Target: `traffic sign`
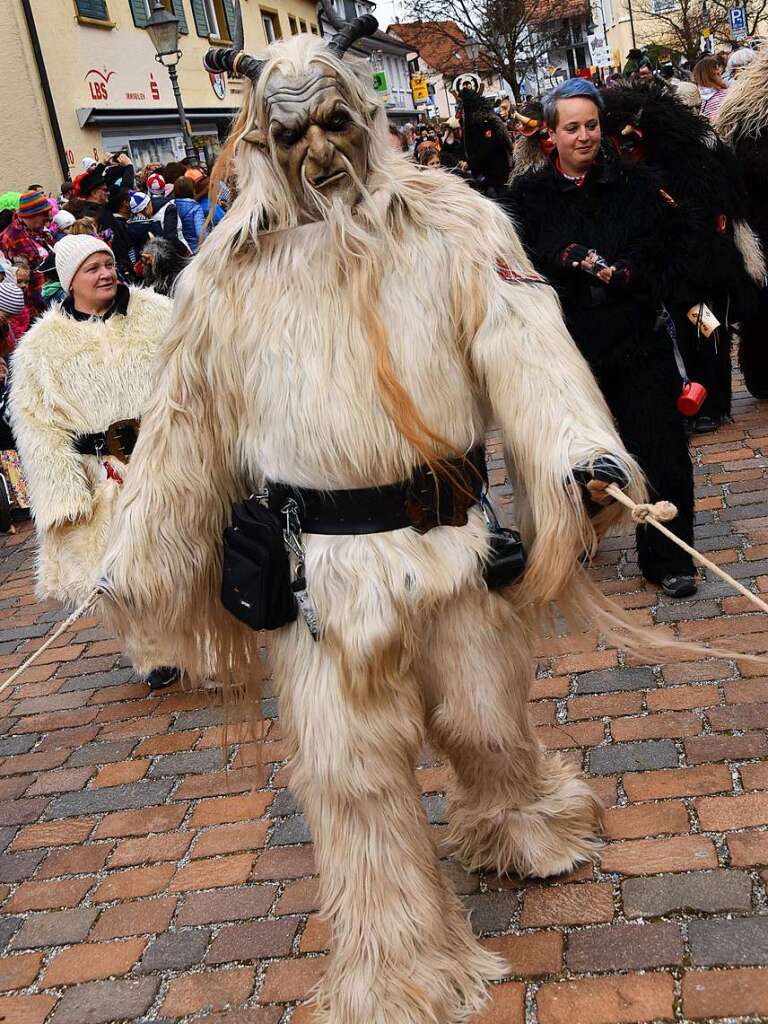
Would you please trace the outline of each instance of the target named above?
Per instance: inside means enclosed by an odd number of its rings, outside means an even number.
[[[414,104],[428,100],[429,94],[427,80],[424,75],[413,75],[411,79],[411,88]]]
[[[742,6],[729,8],[728,18],[731,36],[734,38],[742,38],[747,35],[747,18],[746,9]]]

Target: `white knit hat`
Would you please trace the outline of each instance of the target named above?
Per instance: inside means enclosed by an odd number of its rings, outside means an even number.
[[[14,317],[24,310],[24,295],[22,290],[16,284],[9,280],[0,281],[0,311]]]
[[[69,292],[71,281],[84,261],[90,256],[98,252],[104,252],[112,255],[112,251],[107,243],[95,236],[87,235],[68,235],[61,239],[54,247],[56,270],[60,283],[65,292]]]
[[[75,222],[76,218],[69,211],[61,210],[53,217],[53,222],[59,230],[63,231],[72,226]]]

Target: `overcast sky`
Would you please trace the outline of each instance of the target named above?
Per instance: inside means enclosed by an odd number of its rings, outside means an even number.
[[[379,21],[382,30],[395,21],[398,16],[402,21],[406,20],[405,9],[405,3],[401,0],[376,0],[376,7],[375,14]]]

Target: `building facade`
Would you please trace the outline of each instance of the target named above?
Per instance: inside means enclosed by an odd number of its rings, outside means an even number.
[[[395,124],[402,124],[416,119],[417,111],[412,97],[408,59],[408,46],[394,34],[378,30],[372,38],[364,38],[357,41],[351,49],[359,56],[366,57],[371,65],[372,73],[383,72],[385,88],[382,93],[385,103],[388,120]],[[358,16],[375,12],[375,4],[370,0],[331,0],[331,5],[336,15],[349,22]],[[324,36],[332,37],[336,31],[323,15],[321,7],[321,31]]]
[[[0,37],[3,41],[5,101],[0,107],[0,192],[21,190],[37,182],[53,192],[64,179],[80,173],[82,157],[126,150],[138,167],[153,161],[161,163],[184,157],[183,138],[168,71],[156,61],[154,48],[145,27],[153,4],[150,0],[1,0],[0,5]],[[208,75],[201,62],[209,45],[230,42],[234,25],[233,0],[162,0],[165,7],[179,18],[181,58],[176,69],[195,148],[206,161],[213,158],[241,102],[242,82],[223,75]],[[301,32],[320,32],[315,4],[308,0],[241,0],[247,47],[255,51],[273,40]]]

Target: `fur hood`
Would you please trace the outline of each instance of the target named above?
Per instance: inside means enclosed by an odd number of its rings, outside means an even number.
[[[132,288],[126,315],[115,314],[107,320],[79,321],[66,314],[60,306],[53,307],[21,340],[12,359],[10,404],[13,427],[28,486],[40,547],[38,570],[39,593],[66,601],[78,600],[91,588],[110,525],[117,485],[105,477],[99,461],[94,455],[80,455],[74,448],[74,435],[99,432],[118,420],[141,418],[156,379],[155,365],[158,348],[169,324],[172,302],[154,292]]]

